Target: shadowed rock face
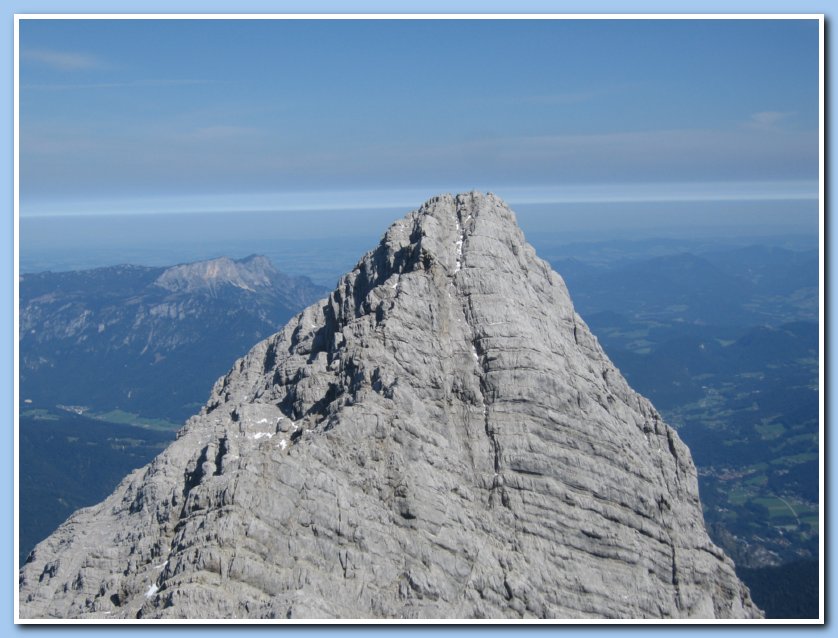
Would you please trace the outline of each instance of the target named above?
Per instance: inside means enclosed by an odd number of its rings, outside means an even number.
[[[325,301],[307,308],[280,332],[259,344],[216,383],[206,408],[187,422],[177,441],[148,466],[131,474],[103,504],[78,512],[35,550],[19,576],[21,617],[179,618],[464,617],[515,618],[760,617],[728,559],[705,534],[694,467],[688,451],[647,400],[630,389],[573,308],[564,283],[525,241],[512,213],[497,196],[472,193],[436,197],[392,226],[375,250],[365,256]]]

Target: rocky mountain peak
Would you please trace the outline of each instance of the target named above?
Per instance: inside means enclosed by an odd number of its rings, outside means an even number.
[[[278,272],[267,257],[259,255],[252,255],[246,258],[237,260],[226,257],[177,265],[167,269],[155,280],[155,285],[174,292],[193,292],[201,290],[214,293],[222,286],[232,286],[253,292],[259,288],[266,288],[272,286],[272,279]]]
[[[489,237],[499,242],[492,248],[500,253],[516,252],[526,243],[513,213],[502,200],[490,193],[485,195],[478,192],[471,192],[454,196],[446,194],[432,198],[419,208],[391,226],[384,236],[379,246],[372,254],[373,260],[390,268],[381,272],[379,276],[408,272],[412,270],[428,270],[434,263],[452,275],[460,271],[464,265],[470,237]],[[365,258],[360,262],[370,267],[369,260]],[[471,267],[477,267],[482,263],[478,261]]]
[[[396,223],[326,299],[307,308],[273,336],[258,344],[216,383],[203,411],[188,421],[177,440],[149,466],[132,473],[102,505],[79,512],[35,550],[21,572],[20,601],[24,617],[256,617],[541,618],[756,617],[760,615],[724,553],[712,544],[704,528],[695,469],[687,449],[647,400],[632,391],[573,308],[563,280],[529,247],[507,206],[496,196],[470,193],[435,197]]]

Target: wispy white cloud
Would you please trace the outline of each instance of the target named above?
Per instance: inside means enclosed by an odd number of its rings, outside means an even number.
[[[183,137],[190,140],[202,142],[213,142],[225,140],[233,140],[245,138],[258,134],[259,130],[253,127],[249,127],[232,125],[211,125],[194,129],[184,134]]]
[[[522,96],[514,98],[516,101],[533,104],[553,105],[557,105],[575,104],[587,102],[603,94],[605,91],[595,91],[590,91],[565,92],[561,93]]]
[[[634,85],[622,84],[621,85],[544,93],[486,96],[481,96],[472,101],[484,102],[489,101],[513,103],[517,105],[524,104],[539,106],[560,106],[587,103],[604,97],[608,97],[623,93],[634,88]]]
[[[99,68],[106,66],[103,60],[96,56],[84,53],[71,51],[61,51],[46,49],[26,49],[22,51],[22,59],[37,63],[57,70],[66,71],[75,71]]]
[[[108,130],[106,135],[93,126],[72,131],[31,125],[21,128],[21,192],[57,195],[87,192],[263,191],[270,189],[364,188],[380,184],[438,184],[483,185],[494,190],[498,184],[618,184],[680,182],[769,182],[816,178],[818,161],[817,131],[784,130],[782,135],[746,128],[727,130],[659,130],[567,135],[488,137],[422,144],[384,143],[309,147],[258,120],[235,114],[215,113],[213,117],[197,117],[163,125]],[[745,194],[711,186],[694,191],[655,189],[640,194],[631,188],[596,194],[600,201],[633,198],[673,201],[719,199],[785,199],[810,198],[810,192],[780,192],[760,186]],[[591,202],[591,194],[563,191],[539,196]]]
[[[559,176],[565,181],[643,181],[696,179],[713,180],[795,179],[809,173],[816,175],[818,154],[817,131],[786,131],[783,136],[767,135],[754,129],[727,130],[674,129],[641,131],[532,136],[491,137],[425,146],[398,146],[356,150],[355,166],[361,167],[377,165],[379,171],[415,174],[426,173],[439,177],[449,174],[476,176],[494,181],[499,177],[509,182],[526,179],[529,183],[548,182]]]
[[[767,130],[779,128],[780,124],[789,118],[793,113],[788,112],[770,111],[760,111],[752,114],[744,126],[751,128]]]
[[[153,79],[151,80],[141,80],[126,82],[73,83],[26,84],[21,86],[22,90],[56,91],[85,90],[100,89],[142,88],[155,87],[173,87],[209,84],[207,80],[187,79]]]
[[[772,181],[705,181],[651,183],[577,184],[535,187],[509,187],[503,191],[509,200],[521,204],[544,204],[649,203],[761,201],[783,201],[818,200],[818,180],[776,180]]]

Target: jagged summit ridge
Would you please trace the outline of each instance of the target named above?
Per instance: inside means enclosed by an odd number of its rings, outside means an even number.
[[[574,310],[564,283],[527,245],[511,211],[497,196],[469,193],[435,197],[396,223],[325,300],[306,309],[278,333],[257,345],[215,384],[206,407],[186,424],[178,439],[148,467],[131,474],[105,503],[79,512],[40,546],[21,571],[21,614],[25,617],[567,617],[753,617],[759,615],[729,561],[706,535],[690,453],[647,401],[631,390]]]

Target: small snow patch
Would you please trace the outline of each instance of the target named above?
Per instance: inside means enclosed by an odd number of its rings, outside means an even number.
[[[253,435],[253,439],[256,440],[267,437],[269,439],[273,437],[275,433],[262,432],[258,432]]]
[[[285,450],[287,447],[287,441],[284,439],[282,439],[279,444],[279,447],[283,450]]]
[[[164,568],[167,566],[168,562],[168,560],[166,560],[166,561],[159,565],[155,565],[154,568],[159,570]]]
[[[146,592],[145,595],[146,598],[150,598],[154,596],[158,593],[158,588],[156,584],[152,584]]]
[[[456,263],[455,272],[459,272],[461,269],[462,254],[463,250],[464,235],[464,231],[460,224],[458,220],[456,220],[457,230],[459,237],[458,241],[455,244],[457,252],[457,258]]]

